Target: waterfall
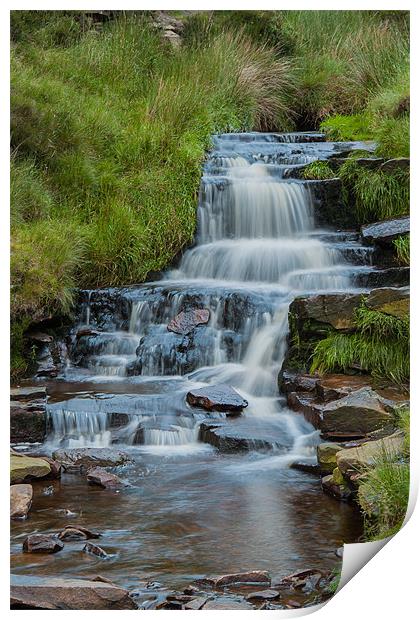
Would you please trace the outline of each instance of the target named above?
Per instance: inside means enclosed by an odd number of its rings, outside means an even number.
[[[312,195],[306,184],[298,179],[287,178],[286,171],[316,159],[323,159],[337,150],[334,144],[325,142],[315,134],[252,134],[224,134],[214,138],[214,147],[204,167],[198,208],[196,244],[184,253],[177,267],[164,274],[161,280],[133,288],[127,294],[131,304],[131,314],[128,319],[116,319],[113,328],[83,337],[78,345],[82,364],[95,380],[126,381],[128,376],[153,377],[182,377],[194,385],[225,382],[239,390],[250,402],[244,416],[270,416],[277,421],[281,420],[294,448],[306,445],[300,424],[291,425],[279,402],[277,376],[285,354],[288,329],[288,307],[295,296],[306,291],[343,290],[350,285],[349,264],[341,238],[323,234],[315,230]],[[165,428],[143,425],[143,444],[151,446],[179,446],[194,443],[198,438],[198,428],[193,420],[190,427],[180,426],[164,395],[160,394],[163,409],[167,408]],[[64,416],[52,416],[54,436],[69,437],[71,441],[110,442],[106,416],[88,421],[80,414],[75,416],[69,412]],[[211,321],[186,337],[168,331],[167,325],[180,311],[189,307],[209,308]],[[131,442],[137,427],[132,426],[116,440]],[[84,321],[94,326],[89,295]],[[185,388],[175,396],[185,409]]]

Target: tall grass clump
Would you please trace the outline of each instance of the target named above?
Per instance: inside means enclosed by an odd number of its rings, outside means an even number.
[[[330,179],[336,177],[335,173],[327,162],[323,161],[315,161],[306,166],[303,171],[302,176],[304,179],[311,180],[321,180]]]
[[[389,174],[380,170],[369,170],[359,165],[352,157],[341,166],[339,173],[345,189],[354,199],[358,221],[362,224],[374,221],[405,215],[409,212],[409,172],[401,169]]]
[[[363,303],[355,312],[356,324],[356,332],[349,334],[343,334],[335,333],[318,342],[314,349],[311,368],[311,372],[317,372],[322,374],[335,371],[347,372],[351,369],[357,369],[371,374],[375,377],[387,379],[398,384],[407,384],[409,379],[409,317],[399,318],[377,311],[368,309]]]
[[[266,43],[256,44],[243,32],[220,31],[200,47],[184,45],[178,50],[163,40],[147,15],[121,16],[98,29],[83,27],[84,21],[70,12],[28,12],[12,20],[11,89],[11,128],[13,155],[11,171],[12,199],[12,319],[19,317],[46,318],[54,312],[69,312],[74,287],[122,285],[143,281],[151,271],[163,269],[193,237],[202,161],[213,132],[292,127],[293,66],[289,59],[280,58]]]
[[[410,476],[409,467],[410,445],[410,416],[408,407],[403,407],[400,411],[398,417],[398,426],[404,434],[404,443],[401,453],[389,452],[384,448],[374,464],[363,475],[361,484],[358,490],[357,498],[363,512],[365,523],[365,537],[370,540],[378,540],[392,535],[399,531],[405,518],[409,499]]]
[[[404,266],[410,266],[410,235],[405,235],[399,237],[393,241],[394,249],[395,247],[397,259],[400,264]]]

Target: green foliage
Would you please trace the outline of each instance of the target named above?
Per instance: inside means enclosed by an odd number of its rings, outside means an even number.
[[[315,179],[320,180],[334,178],[336,175],[327,162],[323,161],[315,161],[305,167],[303,171],[302,175],[304,179],[312,180]]]
[[[26,373],[30,365],[30,361],[25,353],[25,332],[29,326],[30,322],[30,318],[26,317],[25,318],[12,321],[10,330],[11,348],[10,358],[11,380],[13,382]]]
[[[365,534],[369,540],[378,540],[393,535],[401,528],[406,514],[409,498],[410,476],[409,463],[406,459],[394,454],[389,454],[383,449],[383,453],[374,465],[364,476],[358,492],[358,501],[365,516]]]
[[[343,115],[338,115],[330,116],[320,124],[320,128],[325,132],[330,140],[337,141],[365,141],[373,139],[373,133],[369,126],[369,120],[365,114]]]
[[[399,170],[392,173],[386,173],[379,170],[375,171],[369,170],[359,165],[352,157],[341,166],[339,173],[345,188],[354,198],[359,223],[365,223],[404,215],[409,212],[409,175],[407,171]]]
[[[409,318],[400,319],[377,311],[371,310],[362,305],[356,311],[356,332],[349,334],[335,333],[318,342],[314,350],[311,368],[311,373],[318,372],[322,374],[337,371],[346,372],[353,367],[369,373],[376,377],[385,378],[400,384],[406,384],[409,379]]]
[[[406,266],[410,266],[410,235],[405,235],[399,237],[392,242],[396,250],[397,259],[400,264]]]

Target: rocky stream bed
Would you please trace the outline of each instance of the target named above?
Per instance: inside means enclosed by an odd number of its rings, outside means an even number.
[[[217,135],[203,171],[195,245],[184,253],[176,267],[151,283],[123,288],[80,291],[73,325],[47,323],[33,328],[29,337],[38,354],[36,376],[11,390],[11,558],[12,568],[11,607],[18,609],[285,609],[316,604],[331,596],[340,567],[343,544],[360,540],[363,522],[354,500],[362,473],[383,449],[399,453],[404,437],[395,425],[397,410],[409,400],[407,390],[376,380],[356,367],[351,374],[312,375],[295,367],[296,344],[319,339],[328,330],[343,334],[354,330],[354,311],[363,299],[369,308],[397,317],[409,312],[408,270],[397,265],[391,253],[392,240],[410,225],[406,217],[353,230],[351,207],[343,203],[339,180],[303,181],[298,172],[311,161],[327,159],[337,165],[354,149],[372,152],[373,144],[326,142],[322,134],[249,134]]]

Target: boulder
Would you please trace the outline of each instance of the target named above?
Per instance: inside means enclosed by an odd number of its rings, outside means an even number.
[[[89,483],[97,485],[102,487],[106,489],[114,489],[125,485],[124,481],[116,475],[106,471],[106,470],[101,467],[95,467],[88,470],[87,475],[87,479]]]
[[[21,455],[12,454],[10,458],[10,475],[11,483],[20,483],[25,481],[47,477],[51,472],[51,467],[47,460]]]
[[[200,610],[209,599],[209,597],[207,596],[200,596],[202,597],[197,597],[185,603],[185,609],[190,610]]]
[[[333,474],[329,474],[331,475],[324,476],[321,481],[322,488],[325,493],[341,501],[348,501],[352,496],[352,491],[343,480],[343,483],[337,482],[337,475],[335,478]]]
[[[410,216],[403,216],[398,218],[385,220],[373,223],[362,227],[361,232],[362,241],[368,244],[374,243],[385,247],[390,246],[397,237],[410,233]]]
[[[396,158],[388,160],[381,164],[380,171],[384,172],[388,174],[393,173],[397,171],[404,170],[408,170],[410,166],[410,158],[401,157],[400,158]]]
[[[326,574],[318,569],[307,569],[309,570],[300,571],[286,576],[278,580],[273,580],[273,586],[282,590],[297,590],[310,591],[316,589],[320,584],[321,580],[326,578]]]
[[[319,379],[318,375],[312,375],[291,370],[285,369],[279,374],[279,386],[281,391],[286,394],[293,392],[311,392],[315,391]]]
[[[43,442],[46,436],[47,428],[46,399],[41,397],[34,399],[21,395],[17,395],[18,399],[11,394],[10,409],[10,441],[13,443],[22,443]],[[16,392],[15,389],[10,392]]]
[[[216,578],[215,583],[215,587],[218,588],[239,584],[243,585],[248,584],[250,585],[257,584],[271,585],[271,579],[269,573],[266,571],[261,571],[257,570],[247,572],[224,575]]]
[[[410,288],[408,287],[385,287],[372,290],[366,298],[366,306],[371,309],[399,318],[404,318],[409,315],[410,303]]]
[[[24,519],[26,518],[32,503],[33,491],[31,484],[15,484],[10,487],[10,517],[13,519]]]
[[[102,559],[108,559],[110,556],[100,547],[92,543],[87,542],[83,548],[83,552],[94,555],[101,558]]]
[[[70,469],[89,469],[96,466],[105,467],[113,467],[125,464],[132,460],[127,453],[116,449],[108,448],[73,448],[71,449],[62,449],[56,450],[53,454],[53,459],[59,462],[65,470]]]
[[[214,599],[207,601],[202,608],[204,610],[213,610],[217,611],[228,610],[252,610],[253,608],[250,604],[244,601],[239,601],[226,597]]]
[[[362,299],[362,294],[356,293],[327,293],[325,294],[300,296],[295,299],[290,306],[289,312],[289,316],[296,325],[298,330],[301,335],[311,335],[315,333],[324,335],[328,327],[341,331],[350,331],[355,327],[354,312],[359,305]]]
[[[279,591],[271,589],[265,589],[267,590],[263,590],[255,592],[250,593],[246,598],[247,600],[252,601],[259,601],[272,600],[278,598],[279,598],[280,594]]]
[[[17,575],[12,575],[11,582],[11,609],[40,609],[87,610],[136,609],[136,605],[130,597],[127,590],[110,584],[84,579],[71,579]]]
[[[317,445],[317,457],[320,470],[322,474],[331,474],[337,466],[336,454],[341,450],[342,450],[342,446],[336,443],[328,442]]]
[[[347,479],[354,481],[358,479],[359,475],[372,466],[385,454],[393,457],[403,453],[404,445],[404,435],[400,430],[392,435],[383,438],[379,440],[366,442],[359,446],[342,450],[336,453],[337,466],[342,475]]]
[[[257,426],[248,420],[241,424],[228,424],[221,422],[205,422],[201,423],[199,431],[199,440],[214,446],[222,452],[226,452],[247,451],[256,449],[269,450],[275,447],[286,447],[286,440],[283,433],[273,434],[273,426],[266,426],[262,423]]]
[[[187,402],[192,406],[200,407],[209,410],[229,412],[241,412],[243,408],[248,407],[248,402],[235,390],[231,386],[224,384],[220,384],[189,391],[187,394]]]
[[[58,535],[59,539],[62,540],[99,539],[101,535],[97,532],[91,530],[81,525],[75,524],[66,526]]]
[[[359,434],[364,435],[388,425],[393,424],[395,420],[394,410],[387,401],[378,395],[375,391],[368,387],[355,391],[340,399],[328,403],[320,408],[319,417],[319,429],[324,432]]]
[[[64,546],[63,543],[54,536],[50,535],[38,534],[32,534],[25,539],[23,543],[23,552],[28,553],[37,553],[50,554],[55,553],[63,549]]]
[[[199,325],[208,323],[210,317],[210,313],[208,309],[192,309],[180,312],[173,320],[171,320],[167,327],[168,331],[183,335],[186,335],[190,333]]]

